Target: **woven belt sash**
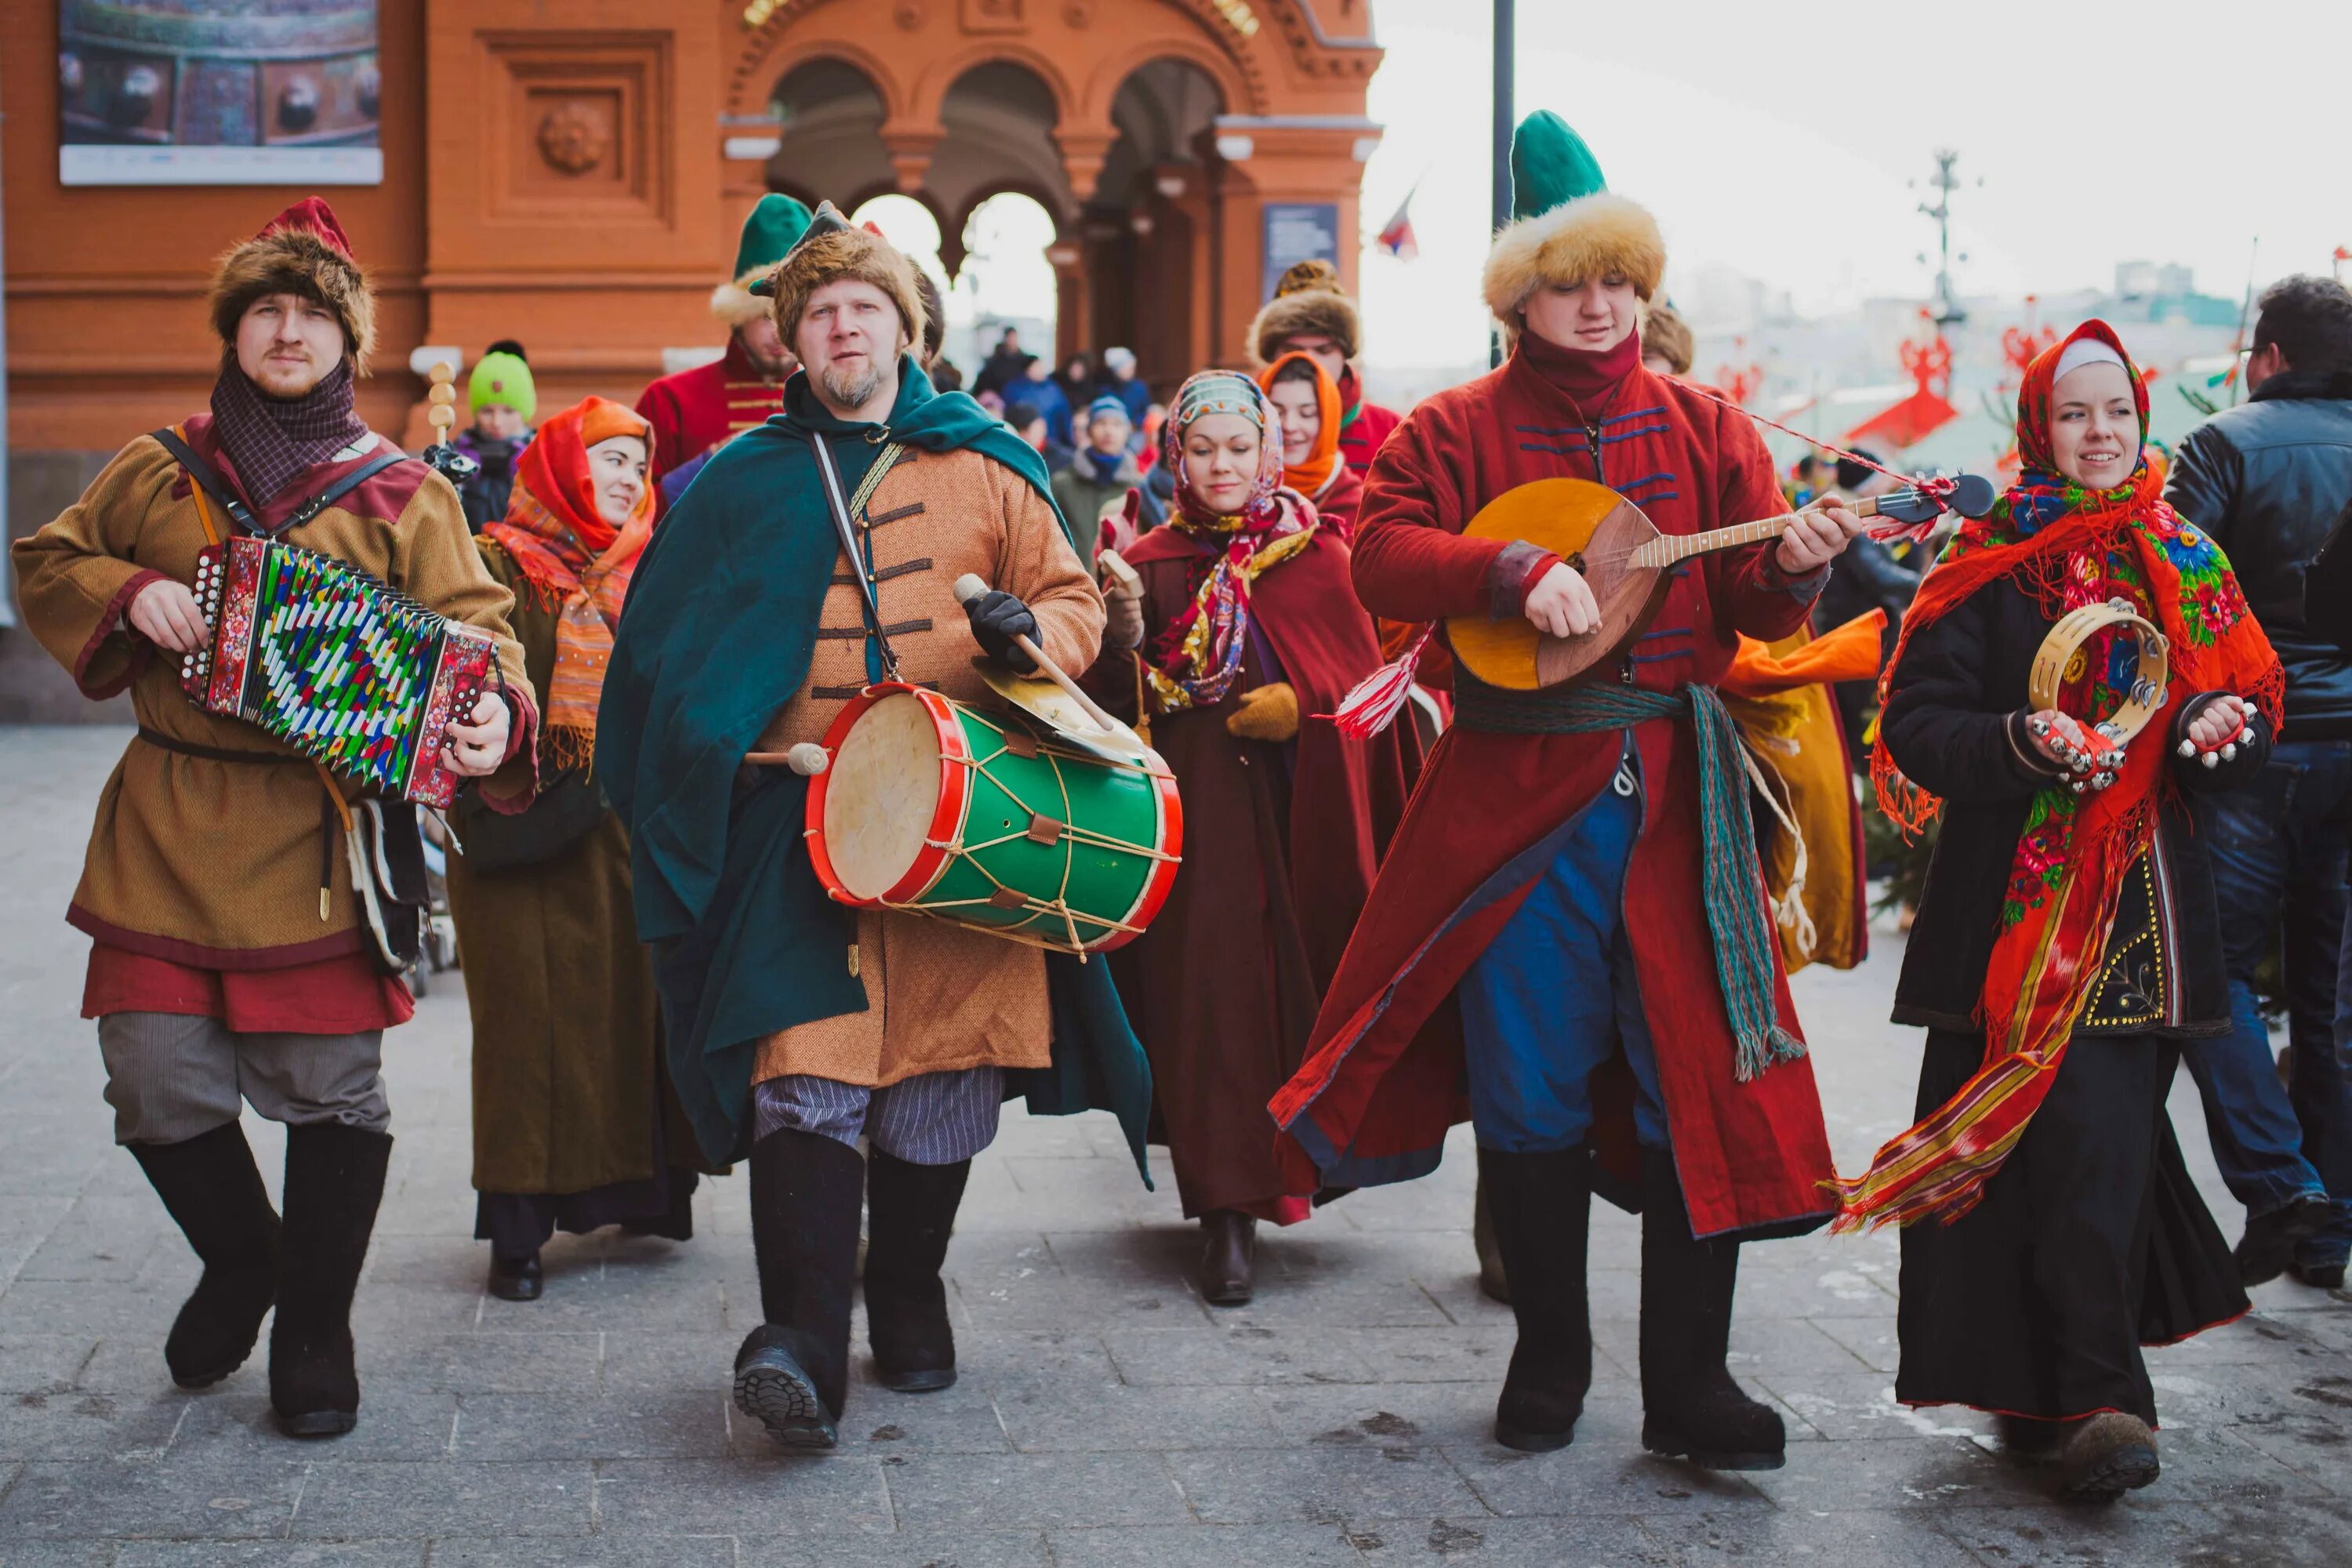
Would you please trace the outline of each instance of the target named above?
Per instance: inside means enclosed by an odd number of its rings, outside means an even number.
[[[1704,896],[1719,987],[1736,1040],[1736,1078],[1747,1082],[1778,1061],[1803,1057],[1807,1047],[1779,1023],[1774,982],[1776,941],[1767,920],[1754,826],[1747,801],[1748,777],[1738,725],[1713,687],[1695,683],[1671,693],[1612,684],[1558,687],[1533,691],[1507,690],[1479,682],[1457,663],[1454,689],[1457,722],[1467,729],[1513,734],[1579,734],[1622,731],[1649,719],[1689,716],[1694,721],[1699,764]]]

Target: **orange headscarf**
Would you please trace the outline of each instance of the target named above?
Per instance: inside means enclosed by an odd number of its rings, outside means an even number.
[[[1318,414],[1318,431],[1306,462],[1295,466],[1285,463],[1283,483],[1311,499],[1318,498],[1337,474],[1339,463],[1339,443],[1341,419],[1340,394],[1334,381],[1310,355],[1294,351],[1281,355],[1260,374],[1258,385],[1269,395],[1281,371],[1293,362],[1304,363],[1313,374]]]
[[[629,580],[652,531],[656,496],[650,479],[631,518],[616,528],[597,509],[589,448],[614,437],[634,436],[651,447],[650,426],[642,417],[620,404],[593,396],[545,420],[521,455],[507,515],[482,529],[511,559],[539,602],[557,607],[557,658],[548,693],[545,723],[552,759],[560,765],[583,763],[593,755],[595,719],[604,673]]]

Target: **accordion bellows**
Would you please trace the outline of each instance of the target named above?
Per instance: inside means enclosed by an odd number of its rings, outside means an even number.
[[[489,633],[436,614],[346,562],[282,542],[241,536],[201,552],[194,595],[212,629],[209,646],[184,658],[180,681],[191,698],[208,711],[246,719],[366,791],[438,807],[448,806],[462,779],[441,765],[440,750],[449,722],[468,713],[492,678],[495,645]]]

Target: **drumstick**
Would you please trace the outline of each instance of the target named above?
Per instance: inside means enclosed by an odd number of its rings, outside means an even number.
[[[1039,669],[1076,701],[1098,729],[1108,734],[1117,735],[1125,728],[1108,715],[1085,691],[1029,637],[1015,633],[1013,643],[1030,657]],[[977,574],[966,574],[957,577],[952,589],[959,603],[968,607],[992,590]]]
[[[743,760],[746,764],[788,766],[794,772],[804,776],[813,776],[824,773],[829,764],[829,757],[822,745],[804,742],[796,744],[782,752],[754,752],[747,753]]]

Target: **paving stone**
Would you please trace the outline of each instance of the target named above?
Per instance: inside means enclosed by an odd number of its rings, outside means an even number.
[[[1817,1331],[1840,1344],[1864,1367],[1891,1376],[1900,1369],[1900,1346],[1893,1316],[1861,1318],[1826,1317],[1803,1319]]]
[[[369,1335],[357,1340],[357,1364],[363,1387],[376,1375],[420,1391],[488,1394],[586,1391],[596,1385],[601,1352],[599,1334],[586,1331],[562,1333],[457,1333],[425,1336]]]
[[[1903,1439],[1926,1436],[1970,1436],[1990,1428],[1990,1418],[1961,1405],[1914,1407],[1899,1405],[1894,1398],[1894,1379],[1888,1374],[1864,1370],[1849,1373],[1807,1373],[1768,1367],[1758,1370],[1751,1380],[1829,1438],[1843,1441],[1876,1438]]]
[[[988,1392],[977,1384],[961,1378],[949,1389],[912,1394],[890,1391],[874,1378],[871,1363],[861,1359],[856,1368],[841,1427],[844,1449],[883,1455],[1004,1453],[1013,1447]],[[733,1417],[739,1453],[749,1444],[773,1446],[763,1431],[739,1415]]]
[[[280,1537],[284,1535],[303,1489],[306,1467],[291,1459],[268,1461],[198,1458],[183,1462],[168,1458],[154,1462],[109,1459],[26,1464],[0,1502],[0,1541],[26,1537],[56,1539],[144,1537],[185,1540]]]
[[[428,1568],[739,1568],[738,1543],[731,1535],[692,1535],[548,1540],[528,1540],[511,1537],[444,1537],[431,1542]]]
[[[1101,1336],[1124,1381],[1137,1384],[1213,1384],[1360,1383],[1390,1380],[1376,1378],[1369,1363],[1335,1335],[1321,1335],[1306,1329],[1279,1329],[1246,1324],[1231,1329],[1109,1330]]]
[[[79,1197],[16,1270],[16,1279],[67,1281],[88,1285],[128,1283],[138,1279],[150,1255],[165,1243],[184,1252],[185,1243],[169,1228],[171,1221],[159,1202],[151,1194],[131,1198]]]
[[[1171,1450],[1276,1447],[1281,1439],[1254,1389],[1228,1385],[1136,1387],[1119,1384],[1083,1385],[1054,1377],[1029,1384],[1000,1385],[993,1396],[994,1410],[1013,1447],[1024,1451]]]
[[[1931,1511],[1822,1511],[1798,1509],[1754,1514],[1653,1516],[1643,1521],[1648,1531],[1680,1563],[1699,1565],[1738,1562],[1805,1564],[1807,1568],[1881,1568],[1898,1563],[1907,1568],[1978,1568],[1979,1560],[1942,1530],[1937,1515]]]
[[[2269,1543],[2276,1527],[2266,1527],[2262,1537],[2234,1537],[2221,1519],[2191,1501],[2151,1500],[2145,1491],[2113,1505],[2064,1505],[2045,1501],[2031,1508],[1957,1510],[1938,1521],[1944,1531],[1983,1561],[2005,1568],[2138,1568],[2156,1563],[2273,1564],[2283,1561]]]
[[[795,1534],[775,1541],[744,1541],[739,1547],[739,1568],[1058,1568],[1058,1560],[1049,1553],[1043,1532],[1032,1531],[958,1532],[901,1532],[850,1537]]]
[[[918,1531],[953,1531],[1032,1528],[1087,1529],[1192,1521],[1184,1499],[1158,1455],[1120,1453],[1056,1454],[953,1457],[917,1456],[885,1461],[885,1476],[901,1529]]]
[[[1344,1528],[1329,1523],[1192,1526],[1055,1531],[1048,1536],[1055,1568],[1228,1568],[1239,1564],[1282,1564],[1286,1568],[1353,1568],[1365,1559]]]
[[[2204,1510],[2217,1521],[2212,1538],[2199,1547],[2199,1568],[2338,1568],[2352,1556],[2352,1506],[2335,1499],[2284,1498],[2256,1503],[2209,1501]]]
[[[1498,1386],[1456,1381],[1366,1384],[1289,1384],[1255,1391],[1281,1441],[1286,1445],[1474,1447],[1491,1440]],[[1588,1397],[1588,1409],[1601,1402]]]
[[[722,1460],[606,1461],[598,1466],[596,1516],[599,1535],[722,1533],[742,1539],[888,1531],[896,1523],[879,1461],[868,1455],[840,1452],[824,1456],[786,1455],[771,1443],[769,1454]]]
[[[593,1468],[585,1463],[503,1462],[490,1464],[366,1462],[318,1466],[312,1472],[290,1532],[298,1537],[359,1538],[405,1535],[584,1535],[590,1532],[595,1488]]]
[[[733,1360],[743,1336],[730,1331],[682,1334],[615,1330],[601,1334],[600,1383],[606,1394],[668,1392],[687,1388],[723,1394],[730,1385]]]
[[[1938,1512],[1957,1508],[2013,1506],[2039,1495],[2032,1479],[1979,1443],[1963,1438],[1924,1436],[1862,1442],[1791,1443],[1784,1467],[1776,1470],[1744,1473],[1741,1479],[1786,1510],[1824,1513],[1876,1512],[1919,1507]]]
[[[1603,1414],[1580,1419],[1575,1442],[1566,1449],[1541,1455],[1521,1454],[1490,1443],[1477,1448],[1449,1450],[1449,1457],[1487,1510],[1506,1517],[1592,1514],[1643,1515],[1685,1511],[1762,1510],[1770,1506],[1746,1477],[1706,1470],[1646,1455],[1638,1445],[1638,1415],[1627,1426],[1617,1426]]]
[[[2352,1498],[2352,1434],[2341,1421],[2308,1415],[2266,1425],[2242,1425],[2231,1427],[2231,1436],[2297,1471],[2302,1476],[2337,1496]],[[2158,1436],[2161,1445],[2176,1431],[2171,1427]]]
[[[166,1449],[188,1404],[184,1397],[63,1391],[55,1393],[30,1392],[0,1397],[0,1460],[153,1458]]]
[[[0,1335],[0,1394],[56,1392],[71,1386],[99,1344],[94,1336],[79,1333],[22,1333]]]
[[[1408,1329],[1344,1329],[1332,1331],[1333,1340],[1353,1351],[1370,1370],[1374,1380],[1391,1383],[1463,1381],[1489,1384],[1499,1391],[1517,1337],[1516,1328],[1497,1327],[1458,1330],[1440,1334]]]
[[[459,1401],[450,1457],[469,1461],[724,1457],[728,1447],[724,1396],[718,1390],[688,1386],[661,1392],[622,1394],[466,1394]]]
[[[1662,1568],[1677,1561],[1642,1521],[1601,1515],[1553,1519],[1500,1519],[1489,1517],[1449,1517],[1421,1521],[1349,1521],[1342,1531],[1368,1564],[1422,1565],[1425,1568],[1546,1568],[1570,1562],[1580,1568]]]
[[[1319,1448],[1169,1455],[1168,1464],[1195,1513],[1206,1523],[1244,1523],[1290,1520],[1314,1521],[1484,1513],[1478,1498],[1444,1454],[1433,1448]]]
[[[266,1461],[293,1458],[321,1465],[360,1460],[425,1461],[447,1458],[458,1403],[455,1394],[415,1391],[375,1379],[363,1387],[359,1422],[352,1431],[325,1444],[299,1443],[286,1436],[277,1425],[266,1385],[266,1352],[235,1379],[194,1396],[182,1395],[187,1412],[171,1445],[173,1456],[228,1458],[242,1457]]]
[[[124,1542],[119,1549],[112,1568],[421,1568],[426,1558],[428,1544],[420,1539],[353,1542]]]
[[[0,1540],[0,1568],[110,1568],[118,1560],[116,1543],[101,1542],[33,1542]]]

